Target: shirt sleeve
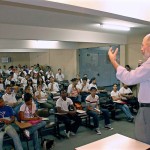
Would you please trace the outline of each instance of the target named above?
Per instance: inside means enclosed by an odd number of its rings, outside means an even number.
[[[148,60],[139,67],[138,66],[135,70],[131,70],[130,72],[125,69],[124,67],[120,66],[117,67],[117,71],[116,76],[120,81],[128,85],[132,85],[147,81],[148,80],[150,80],[150,57]]]

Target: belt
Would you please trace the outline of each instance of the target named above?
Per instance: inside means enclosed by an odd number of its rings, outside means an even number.
[[[139,106],[142,107],[150,107],[150,103],[140,103]]]

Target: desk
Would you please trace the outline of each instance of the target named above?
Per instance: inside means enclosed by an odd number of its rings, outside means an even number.
[[[111,136],[105,138],[91,143],[74,149],[77,150],[145,150],[149,148],[150,148],[150,145],[143,143],[133,139],[127,137],[119,134],[115,134]]]

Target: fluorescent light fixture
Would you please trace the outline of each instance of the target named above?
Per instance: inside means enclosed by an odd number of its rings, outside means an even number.
[[[130,28],[128,27],[116,25],[106,24],[100,24],[101,28],[106,29],[115,30],[126,31],[130,31]]]

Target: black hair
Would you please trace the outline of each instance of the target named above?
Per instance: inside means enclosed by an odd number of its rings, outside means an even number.
[[[9,84],[8,83],[5,87],[5,88],[10,87],[12,86]]]
[[[24,96],[24,101],[27,102],[31,100],[32,99],[32,95],[29,93],[25,93]]]
[[[95,90],[97,91],[98,90],[94,87],[92,87],[91,86],[90,91]]]
[[[82,80],[86,80],[87,82],[87,77],[83,77]]]
[[[97,79],[94,77],[92,78],[91,79],[89,83],[90,84],[95,80]]]
[[[71,78],[71,82],[77,81],[77,78],[73,78],[72,80]]]

